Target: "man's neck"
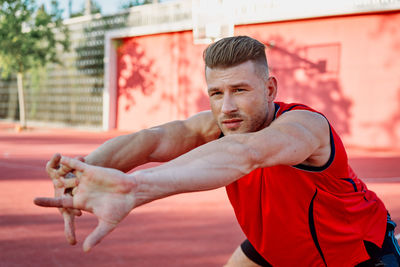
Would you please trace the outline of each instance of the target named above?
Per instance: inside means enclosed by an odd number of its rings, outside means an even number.
[[[271,124],[274,119],[275,111],[275,104],[276,103],[272,102],[268,104],[268,110],[267,119],[265,125],[265,127],[267,127]]]

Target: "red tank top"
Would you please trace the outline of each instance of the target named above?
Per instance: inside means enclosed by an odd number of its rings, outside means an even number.
[[[304,165],[288,166],[281,165],[257,169],[226,187],[227,193],[239,223],[247,238],[259,253],[270,263],[275,266],[352,266],[369,259],[363,241],[370,241],[381,247],[383,242],[386,226],[387,211],[382,201],[359,180],[348,164],[346,151],[339,137],[330,125],[331,154],[327,163],[320,167],[313,167]],[[288,104],[277,102],[275,106],[275,118],[291,110],[303,110],[316,111],[304,105],[298,104]]]

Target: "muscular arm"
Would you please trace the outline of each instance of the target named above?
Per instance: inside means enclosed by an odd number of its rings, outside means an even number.
[[[329,157],[330,152],[329,143],[329,127],[327,121],[320,115],[306,111],[291,111],[277,119],[268,127],[258,132],[253,133],[232,135],[209,142],[194,149],[163,165],[145,170],[140,170],[128,175],[114,169],[97,167],[85,164],[76,159],[62,158],[61,163],[78,171],[76,179],[60,179],[64,187],[76,187],[73,191],[73,196],[65,195],[54,198],[35,198],[35,203],[40,206],[82,209],[93,213],[99,218],[99,223],[95,230],[86,238],[83,246],[85,251],[89,250],[117,226],[120,221],[134,208],[154,200],[179,193],[212,189],[227,185],[258,167],[266,167],[280,164],[291,165],[300,163],[318,166],[325,164]],[[156,148],[150,155],[155,155]],[[163,146],[158,146],[161,152]],[[165,151],[159,154],[164,155]]]
[[[85,162],[91,165],[114,168],[126,172],[140,165],[150,162],[163,162],[168,161],[187,152],[196,147],[215,139],[219,136],[220,132],[212,116],[211,112],[207,111],[196,114],[187,120],[170,122],[159,126],[139,131],[139,132],[117,137],[109,140],[85,157]]]
[[[176,157],[198,146],[215,139],[219,136],[220,131],[215,122],[210,111],[206,111],[197,114],[184,121],[175,121],[153,128],[144,130],[131,134],[117,137],[109,140],[88,155],[83,159],[87,164],[114,168],[126,172],[142,164],[149,162],[158,162],[167,161]],[[53,182],[55,191],[55,197],[67,196],[71,193],[65,190],[65,186],[60,181],[60,177],[64,177],[68,173],[76,169],[64,164],[60,164],[61,154],[55,154],[46,166],[47,171]],[[82,213],[78,210],[66,209],[59,209],[63,215],[65,224],[65,234],[66,238],[70,244],[76,244],[74,221],[74,215],[79,215]]]
[[[278,165],[293,165],[301,163],[311,165],[320,166],[326,163],[330,155],[329,136],[329,126],[327,122],[321,115],[307,111],[292,111],[282,116],[266,128],[258,132],[252,133],[231,135],[205,144],[161,166],[133,173],[132,177],[137,185],[136,199],[138,205],[170,195],[185,192],[208,190],[228,185],[256,168]]]

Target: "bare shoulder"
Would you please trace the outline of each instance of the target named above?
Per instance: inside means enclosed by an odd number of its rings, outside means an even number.
[[[302,163],[307,165],[318,166],[323,165],[329,158],[331,152],[330,143],[330,127],[326,118],[322,115],[316,112],[304,110],[294,110],[283,114],[272,123],[271,123],[270,127],[283,128],[291,135],[296,136],[296,135],[301,136],[303,140],[313,144],[315,149],[312,151],[310,156]]]
[[[215,120],[211,111],[207,110],[198,113],[194,115],[183,121],[184,126],[195,134],[202,139],[204,143],[209,142],[218,138],[221,132]]]
[[[318,137],[329,136],[329,124],[326,118],[322,115],[316,112],[305,110],[294,110],[281,115],[281,116],[271,123],[271,126],[274,127],[281,125],[288,124],[297,124],[303,127],[310,132]],[[328,139],[329,142],[329,137]]]

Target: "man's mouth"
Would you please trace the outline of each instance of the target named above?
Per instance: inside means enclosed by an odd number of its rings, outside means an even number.
[[[238,128],[240,125],[242,121],[242,119],[238,119],[236,118],[234,119],[226,119],[222,121],[222,123],[225,127],[229,129]]]

